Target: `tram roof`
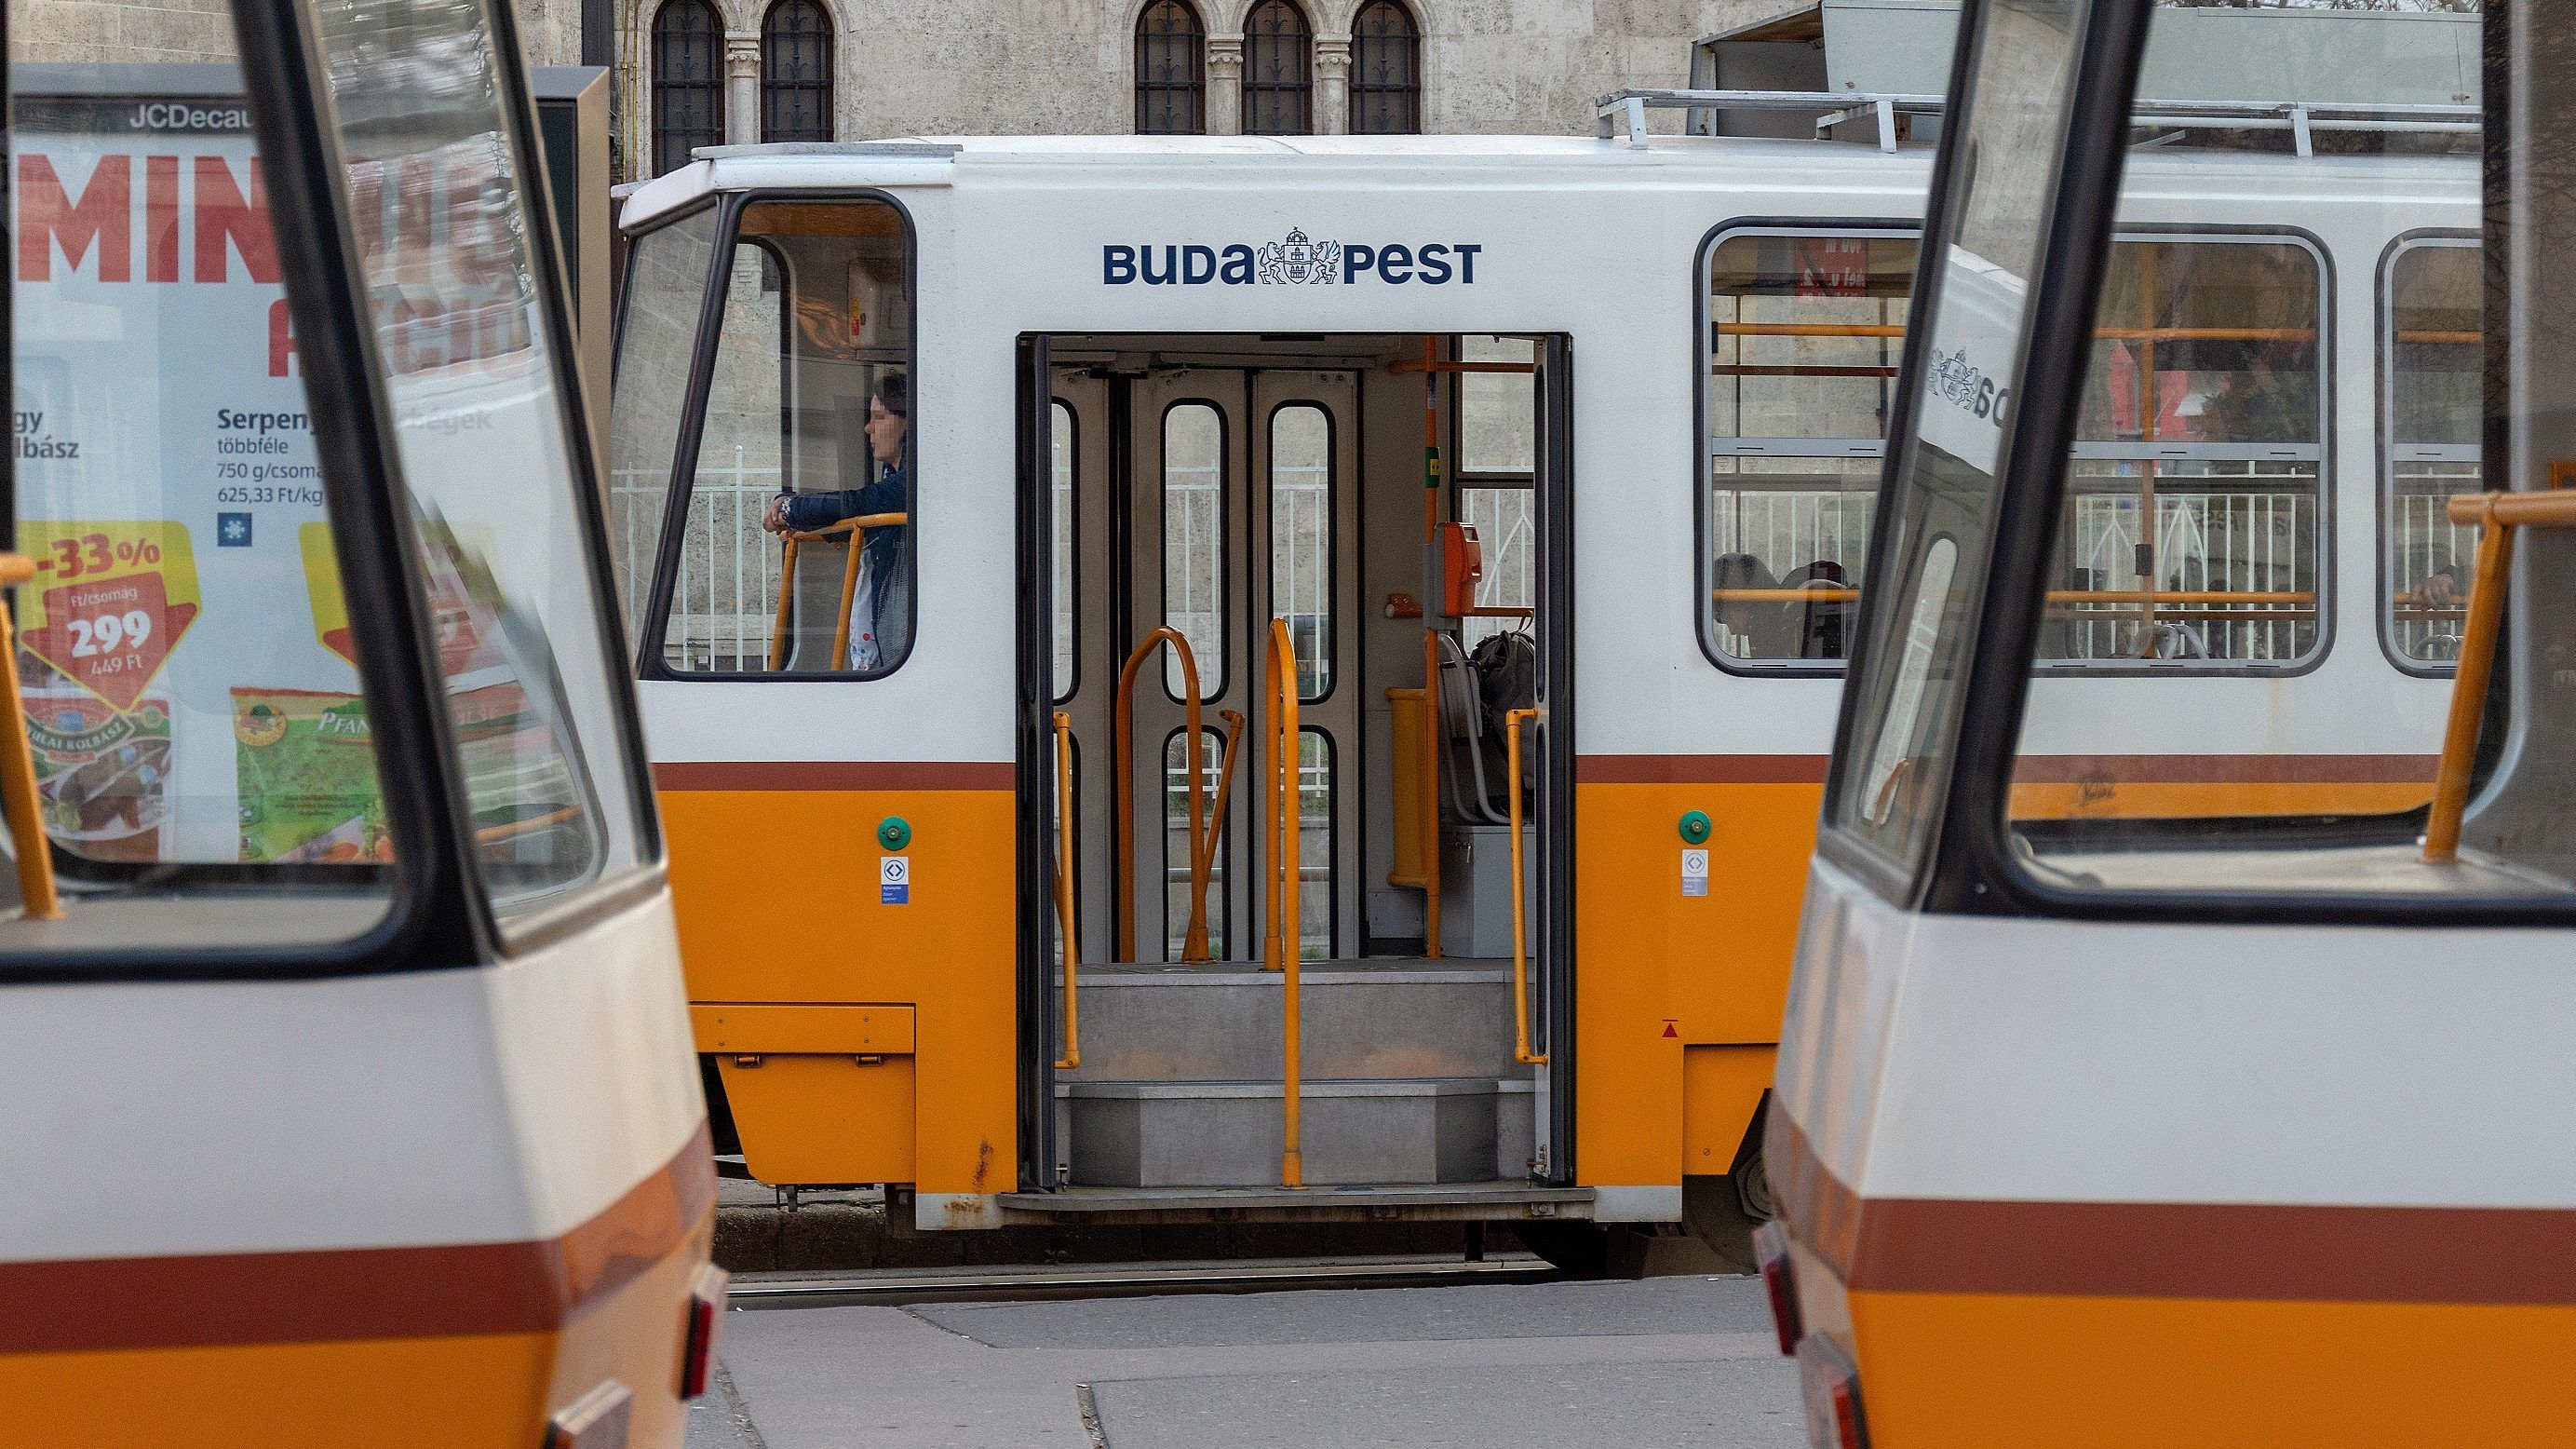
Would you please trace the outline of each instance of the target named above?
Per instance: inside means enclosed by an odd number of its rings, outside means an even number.
[[[1202,181],[1221,171],[1291,169],[1303,179],[1420,187],[1452,174],[1492,184],[1495,170],[1510,170],[1513,184],[1566,189],[1633,186],[1649,175],[1707,184],[1714,172],[1751,187],[1817,187],[1820,162],[1830,162],[1833,186],[1870,190],[1924,186],[1935,147],[1911,142],[1890,155],[1871,147],[1798,139],[1658,135],[1649,149],[1586,136],[1466,135],[1364,136],[1026,136],[916,138],[702,148],[694,162],[650,181],[622,188],[621,227],[635,229],[715,193],[753,189],[944,188],[982,178],[1060,183],[1086,169],[1131,186],[1155,172]],[[2415,169],[2433,190],[2476,185],[2473,167],[2462,158],[2269,154],[2142,150],[2130,163],[2132,187],[2166,170],[2200,194],[2234,192],[2277,200],[2286,190],[2316,201],[2345,195],[2385,199],[2392,164]]]

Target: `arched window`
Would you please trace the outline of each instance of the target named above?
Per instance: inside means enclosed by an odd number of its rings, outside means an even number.
[[[1311,33],[1304,13],[1290,0],[1261,0],[1247,19],[1244,47],[1242,128],[1245,134],[1268,135],[1306,134],[1312,131]]]
[[[1420,34],[1410,14],[1398,0],[1371,0],[1358,12],[1353,25],[1350,97],[1350,131],[1354,134],[1411,134],[1421,132]]]
[[[1136,131],[1140,134],[1197,134],[1205,131],[1204,30],[1197,12],[1183,0],[1153,0],[1139,16],[1136,35]]]
[[[828,141],[833,137],[833,27],[819,0],[776,0],[764,18],[762,30],[762,138],[763,142]]]
[[[721,144],[724,138],[721,26],[713,9],[705,0],[665,0],[655,15],[652,31],[651,84],[654,171],[657,176],[689,163],[694,147]]]

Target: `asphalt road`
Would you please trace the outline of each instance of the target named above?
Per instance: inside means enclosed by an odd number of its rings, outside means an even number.
[[[1804,1442],[1794,1368],[1777,1353],[1756,1279],[1725,1277],[995,1303],[732,1312],[726,1319],[719,1388],[694,1407],[687,1449],[1305,1449],[1339,1445],[1417,1449],[1796,1449]]]

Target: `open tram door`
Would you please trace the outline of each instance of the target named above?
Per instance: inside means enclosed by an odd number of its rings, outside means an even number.
[[[613,596],[566,300],[511,6],[239,0],[240,88],[139,108],[119,65],[63,65],[66,101],[11,113],[10,366],[17,440],[6,463],[12,609],[0,613],[0,776],[15,886],[0,921],[0,1378],[12,1443],[676,1447],[711,1367],[723,1276],[709,1269],[715,1190],[660,848]]]
[[[1570,360],[1564,336],[1285,333],[1032,333],[1019,341],[1018,711],[1021,1190],[1001,1203],[1014,1212],[1105,1223],[1234,1218],[1560,1222],[1592,1216],[1570,1160],[1572,661]],[[1464,409],[1505,437],[1459,479],[1441,457]]]
[[[2202,391],[2189,357],[2293,355],[2319,338],[2282,324],[2260,286],[2186,328],[2155,306],[2154,280],[2123,264],[2113,228],[2193,226],[2195,198],[2229,193],[2230,147],[2312,145],[2295,114],[2277,131],[2194,138],[2132,115],[2140,58],[2171,9],[2119,0],[1980,0],[1966,7],[1872,559],[1868,615],[1845,700],[1787,1014],[1766,1149],[1782,1215],[1761,1244],[1783,1346],[1798,1355],[1816,1445],[2538,1442],[2564,1433],[2563,1362],[2576,1329],[2566,1246],[2576,1229],[2576,1060],[2565,1050],[2576,906],[2575,490],[2576,301],[2564,284],[2576,84],[2553,13],[2517,2],[2484,10],[2483,128],[2427,113],[2343,144],[2334,175],[2404,219],[2483,200],[2483,293],[2396,326],[2391,403],[2476,443],[2444,509],[2467,602],[2447,714],[2353,688],[2312,708],[2393,712],[2416,733],[2414,808],[2267,815],[2253,790],[2231,810],[2160,805],[2042,820],[2019,796],[2051,757],[2119,754],[2134,734],[2079,677],[2043,664],[2060,515],[2075,492],[2069,444],[2109,391],[2168,374],[2176,412],[2254,406],[2260,388]],[[2275,695],[2252,683],[2197,700],[2209,758],[2252,786],[2284,777]],[[2122,156],[2134,142],[2206,171],[2208,185],[2124,185]],[[2387,52],[2389,78],[2454,64],[2448,38],[2437,56]],[[2391,580],[2364,570],[2355,620],[2386,606]]]

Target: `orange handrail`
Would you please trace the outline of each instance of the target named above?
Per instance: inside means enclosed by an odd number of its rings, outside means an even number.
[[[1299,688],[1293,642],[1285,620],[1272,619],[1265,661],[1265,682],[1272,692],[1273,725],[1271,759],[1272,810],[1268,826],[1268,857],[1272,864],[1266,889],[1268,926],[1264,951],[1264,969],[1283,972],[1283,1115],[1282,1186],[1302,1189],[1300,963],[1302,940],[1299,888],[1301,816]]]
[[[14,650],[14,626],[5,602],[0,602],[0,658],[12,662],[0,671],[6,682],[0,689],[0,709],[15,725],[12,744],[0,751],[0,801],[13,844],[25,918],[50,920],[63,918],[51,867],[50,844],[43,817]],[[34,562],[21,554],[0,554],[0,586],[22,585],[34,576]]]
[[[1522,829],[1521,764],[1521,725],[1528,720],[1541,717],[1543,712],[1535,708],[1509,709],[1505,714],[1512,915],[1513,995],[1515,1030],[1515,1061],[1527,1065],[1546,1064],[1548,1055],[1532,1051],[1527,991],[1526,919]]]
[[[1080,1067],[1077,980],[1079,950],[1073,882],[1075,863],[1075,833],[1072,774],[1072,724],[1068,712],[1058,710],[1051,713],[1056,756],[1058,846],[1054,885],[1063,959],[1064,1052],[1054,1064],[1061,1070]]]
[[[2318,601],[2314,591],[2154,590],[2151,597],[2157,604],[2204,605],[2308,605]],[[1859,600],[1862,591],[1847,587],[1756,587],[1711,589],[1712,598],[1722,602],[1849,602]],[[2052,604],[2110,604],[2137,603],[2149,597],[2151,591],[2128,589],[2048,590],[2045,601]]]
[[[2424,836],[2423,859],[2434,864],[2455,862],[2501,623],[2512,552],[2512,529],[2519,526],[2576,527],[2576,491],[2464,494],[2447,501],[2449,521],[2481,528],[2437,778]]]
[[[1145,635],[1123,665],[1115,698],[1113,754],[1114,807],[1123,818],[1132,810],[1132,697],[1138,670],[1157,645],[1168,644],[1180,660],[1183,676],[1189,782],[1189,856],[1191,872],[1191,904],[1181,960],[1198,963],[1210,959],[1206,918],[1206,894],[1216,832],[1203,809],[1205,785],[1202,761],[1202,701],[1194,654],[1185,636],[1173,625],[1159,625]],[[1117,830],[1118,959],[1135,962],[1134,826]]]
[[[908,513],[892,512],[846,518],[816,530],[787,532],[784,536],[781,580],[768,665],[773,672],[784,668],[799,547],[801,543],[824,542],[845,533],[849,536],[830,667],[835,670],[845,667],[858,568],[867,528],[901,526],[908,523]]]
[[[1232,777],[1246,720],[1241,711],[1221,710],[1218,717],[1227,724],[1227,738],[1221,757],[1219,778],[1210,814],[1212,825],[1200,847],[1193,852],[1194,869],[1198,878],[1212,877],[1216,844],[1226,817]]]

